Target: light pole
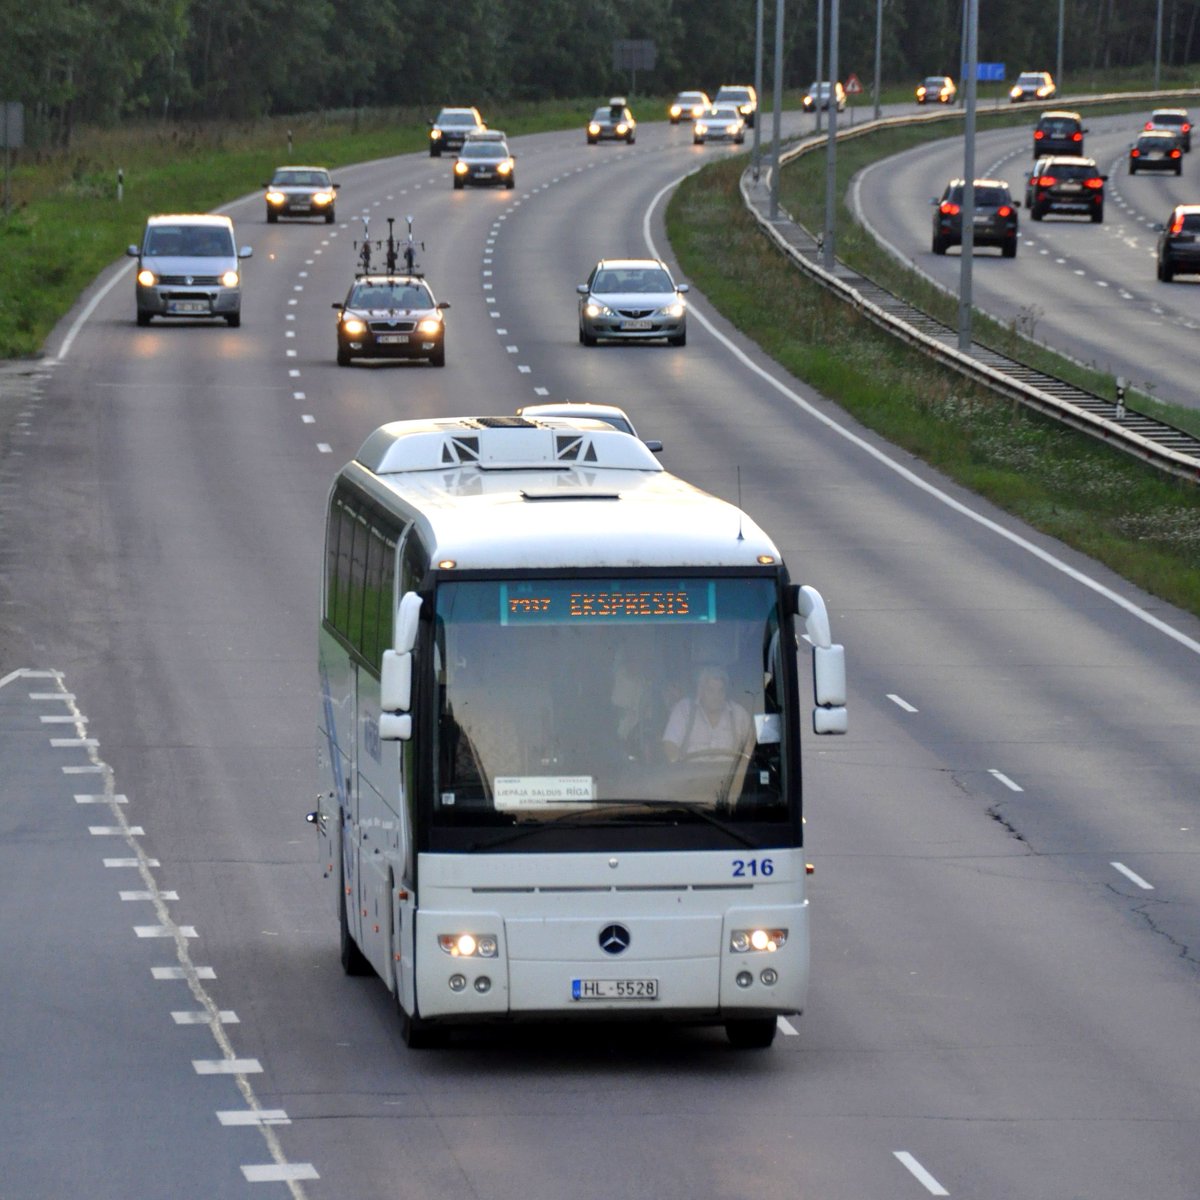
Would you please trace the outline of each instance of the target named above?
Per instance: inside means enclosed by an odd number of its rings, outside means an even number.
[[[756,0],[755,51],[755,95],[761,98],[763,94],[764,13],[764,0]],[[752,161],[754,179],[757,184],[759,176],[761,147],[761,99],[759,109],[755,114]]]
[[[821,109],[818,100],[820,91],[819,86],[824,78],[824,16],[825,0],[816,0],[817,10],[817,48],[815,81],[818,85],[818,94],[814,99],[815,125],[815,132],[820,132],[822,125]]]
[[[1058,10],[1057,48],[1055,82],[1057,90],[1061,91],[1063,87],[1063,76],[1064,72],[1063,59],[1064,31],[1064,16],[1065,0],[1059,0]]]
[[[835,263],[836,199],[837,194],[836,167],[836,140],[838,107],[837,103],[838,51],[839,0],[830,0],[829,41],[829,62],[830,90],[828,94],[828,116],[825,224],[823,238],[823,265],[827,271],[833,272]]]
[[[784,0],[776,0],[776,9],[773,88],[774,95],[773,112],[773,154],[774,168],[772,172],[769,216],[773,221],[777,216],[781,166],[781,123],[783,58]]]
[[[874,67],[874,119],[879,121],[881,114],[881,70],[882,48],[882,24],[883,0],[876,0],[875,60]]]
[[[958,336],[958,349],[964,353],[969,353],[971,345],[972,299],[972,268],[973,264],[975,193],[974,188],[975,166],[975,134],[977,63],[978,0],[967,0],[966,89],[963,202],[961,208],[961,255]]]

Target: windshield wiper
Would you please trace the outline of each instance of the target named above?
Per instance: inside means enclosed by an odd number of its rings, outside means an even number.
[[[589,804],[586,809],[578,811],[569,811],[549,820],[533,822],[519,826],[489,840],[472,843],[468,848],[469,851],[485,850],[512,842],[555,827],[561,824],[569,824],[577,828],[602,828],[625,827],[639,824],[631,820],[617,821],[610,819],[598,820],[581,818],[594,816],[597,811],[625,806],[621,801],[597,806]]]
[[[667,811],[684,812],[697,817],[720,830],[730,837],[751,849],[759,849],[758,844],[752,840],[734,826],[714,815],[714,813],[699,804],[670,800],[660,801],[648,800],[637,802],[646,806]]]

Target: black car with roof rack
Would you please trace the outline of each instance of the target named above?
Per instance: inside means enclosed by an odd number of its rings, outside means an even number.
[[[1034,171],[1029,178],[1030,214],[1032,220],[1040,221],[1048,214],[1088,216],[1093,223],[1102,223],[1104,218],[1105,183],[1108,177],[1100,172],[1094,159],[1078,156],[1048,156],[1036,162]]]

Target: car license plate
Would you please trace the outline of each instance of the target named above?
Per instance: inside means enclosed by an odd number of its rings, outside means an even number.
[[[376,339],[379,344],[405,344],[409,342],[409,335],[405,334],[380,334]]]
[[[493,172],[489,170],[480,170],[476,172],[476,177],[482,179],[489,179],[493,177]]]
[[[572,984],[572,999],[576,1001],[601,1000],[657,1000],[659,996],[658,979],[573,979]]]
[[[302,211],[306,212],[311,210],[311,205],[307,202],[292,202],[291,208],[298,212]]]
[[[648,320],[623,320],[620,326],[622,330],[650,330],[652,327],[652,322]]]
[[[1079,193],[1082,189],[1081,185],[1076,183],[1062,184],[1061,191],[1065,194],[1072,194]]]
[[[202,301],[173,301],[168,303],[167,308],[168,313],[179,315],[192,314],[208,314],[210,310],[209,302]]]

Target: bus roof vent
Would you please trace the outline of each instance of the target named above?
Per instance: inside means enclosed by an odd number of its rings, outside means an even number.
[[[489,471],[568,471],[576,467],[662,472],[662,465],[642,441],[598,420],[549,418],[532,420],[514,416],[497,416],[399,421],[380,427],[365,440],[356,457],[360,464],[377,474],[468,468]]]

